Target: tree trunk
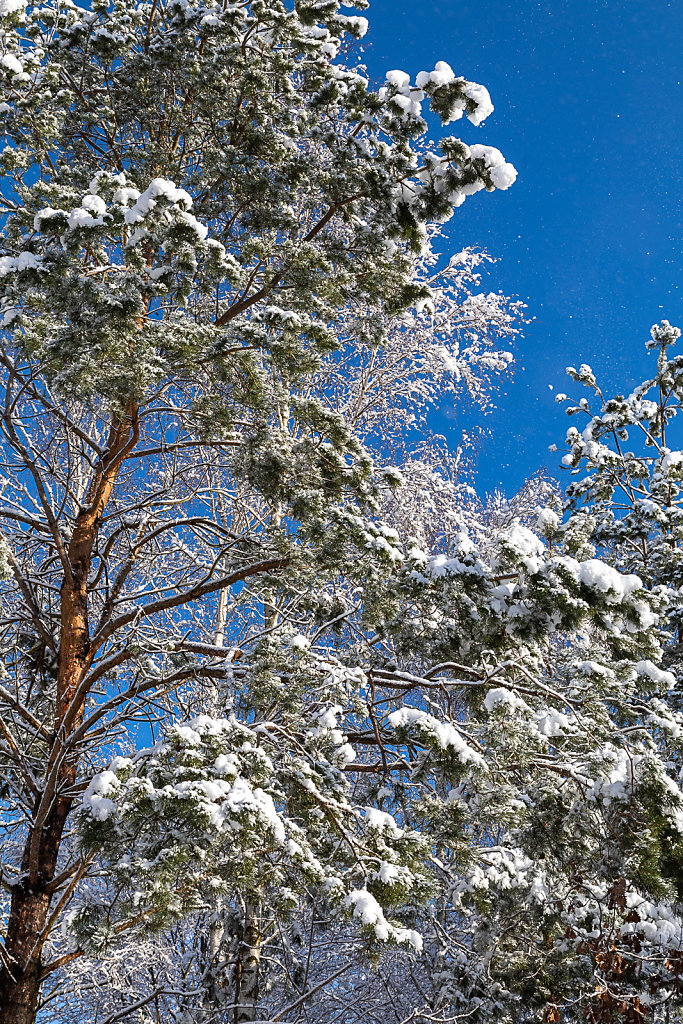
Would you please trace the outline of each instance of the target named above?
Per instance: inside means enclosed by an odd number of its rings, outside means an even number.
[[[36,939],[36,927],[40,931],[40,922],[45,923],[49,906],[49,897],[45,894],[32,894],[24,891],[18,899],[18,888],[13,895],[6,945],[14,961],[8,965],[4,961],[0,970],[0,1024],[34,1024],[40,993],[40,961],[31,960],[31,951]]]
[[[225,946],[228,929],[224,917],[225,911],[222,907],[209,924],[206,945],[206,963],[204,975],[204,988],[205,992],[202,1002],[202,1010],[199,1018],[202,1023],[215,1021],[218,1009],[226,1000],[226,965]],[[216,647],[224,647],[229,599],[228,587],[219,591],[216,623],[213,641]],[[207,713],[214,716],[227,713],[221,698],[219,683],[215,679],[210,685],[207,701]]]
[[[82,723],[85,698],[74,703],[79,679],[87,665],[90,647],[87,614],[87,573],[90,562],[89,556],[82,564],[73,559],[71,579],[65,578],[61,593],[61,635],[55,731],[55,739],[47,761],[44,786],[36,797],[32,823],[25,845],[22,860],[21,882],[14,887],[4,947],[11,961],[0,969],[0,1024],[34,1024],[40,993],[42,968],[41,953],[45,941],[51,901],[50,883],[54,880],[65,824],[74,799],[68,792],[76,781],[78,765],[76,752],[65,749],[69,734]]]
[[[238,950],[235,974],[235,1005],[234,1024],[251,1024],[257,1017],[259,990],[261,950],[261,915],[260,900],[251,900],[246,903],[241,943]]]
[[[88,579],[101,516],[110,498],[122,461],[138,439],[137,412],[132,405],[127,416],[113,418],[105,454],[94,473],[75,523],[64,559],[64,577],[60,593],[60,625],[57,691],[54,711],[53,738],[48,752],[43,783],[36,797],[22,858],[20,881],[13,888],[9,917],[0,967],[0,1024],[34,1024],[38,1010],[43,970],[42,951],[50,931],[50,908],[64,830],[74,800],[73,789],[78,773],[78,751],[69,744],[70,737],[83,721],[87,695],[78,689],[92,661],[88,616]]]
[[[222,1001],[224,982],[222,975],[225,969],[223,943],[225,927],[223,922],[219,920],[212,920],[208,927],[208,940],[205,953],[206,959],[203,981],[204,995],[202,999],[202,1009],[199,1013],[198,1020],[203,1024],[217,1020],[216,1014]]]
[[[228,588],[224,588],[219,591],[216,626],[214,633],[214,646],[223,648],[227,621],[227,614],[229,602],[229,593]],[[221,701],[220,687],[218,681],[214,680],[210,687],[207,702],[207,713],[216,716],[226,714],[225,701]]]
[[[35,970],[25,973],[12,975],[17,979],[9,991],[5,991],[4,976],[10,977],[3,970],[3,982],[0,982],[0,1021],[4,1024],[34,1024],[36,1016],[40,990],[40,982],[39,973]]]

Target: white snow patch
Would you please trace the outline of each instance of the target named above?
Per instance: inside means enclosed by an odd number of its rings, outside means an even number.
[[[404,707],[388,715],[387,719],[389,724],[393,729],[408,728],[415,725],[423,732],[436,740],[440,748],[445,750],[451,748],[457,752],[458,760],[462,763],[472,762],[483,765],[483,759],[480,754],[469,746],[451,723],[439,721],[431,715],[419,709],[410,707]]]
[[[25,9],[27,5],[27,0],[0,0],[0,17],[7,17],[12,14],[16,13]]]
[[[352,890],[345,899],[345,906],[352,909],[353,917],[359,919],[362,924],[373,927],[376,936],[380,941],[387,942],[390,938],[401,944],[408,944],[419,953],[422,949],[422,936],[414,930],[395,926],[387,922],[382,909],[378,902],[367,889]]]

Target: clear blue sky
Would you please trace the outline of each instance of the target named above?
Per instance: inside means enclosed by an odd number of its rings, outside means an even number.
[[[681,186],[683,162],[683,0],[423,0],[418,4],[394,0],[371,0],[364,56],[373,79],[396,67],[414,74],[446,59],[457,73],[488,87],[496,110],[479,129],[462,120],[447,129],[467,141],[496,145],[519,170],[518,182],[507,192],[474,195],[456,213],[448,228],[453,252],[467,245],[483,246],[499,259],[489,278],[489,287],[524,298],[535,321],[528,325],[516,355],[521,366],[487,422],[494,439],[481,453],[478,479],[481,488],[514,490],[542,464],[557,474],[558,457],[548,453],[548,444],[562,443],[568,423],[548,386],[578,394],[564,374],[565,365],[586,362],[615,390],[627,390],[650,373],[643,344],[652,323],[664,317],[683,327],[681,303]]]

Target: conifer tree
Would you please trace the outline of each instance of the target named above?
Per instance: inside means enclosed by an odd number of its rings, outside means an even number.
[[[350,45],[367,27],[335,0],[95,2],[87,11],[60,0],[37,6],[0,0],[4,215],[0,271],[3,340],[2,649],[3,944],[0,948],[0,1024],[91,1016],[73,989],[106,974],[122,945],[148,953],[103,1000],[109,1021],[178,1019],[199,1024],[292,1019],[305,1007],[325,1021],[342,985],[366,1000],[368,962],[399,963],[429,983],[402,993],[407,1015],[423,1012],[435,1019],[594,1013],[616,995],[634,1018],[649,997],[667,1003],[680,947],[671,865],[678,863],[682,799],[676,782],[680,718],[664,697],[671,678],[659,668],[671,596],[664,582],[598,561],[582,524],[562,527],[552,507],[522,524],[516,516],[472,540],[435,498],[445,529],[413,529],[394,492],[421,479],[417,456],[379,442],[391,417],[405,427],[459,377],[482,399],[481,379],[508,359],[471,326],[482,317],[491,341],[510,332],[503,300],[457,298],[457,263],[439,274],[433,245],[456,207],[476,191],[509,188],[517,173],[495,148],[446,136],[432,143],[421,111],[426,103],[445,126],[465,115],[476,128],[493,110],[487,91],[442,63],[415,78],[394,70],[373,90]],[[310,924],[310,957],[294,952],[303,923]],[[321,928],[338,939],[337,953],[318,953]],[[159,935],[175,940],[172,955],[155,962]]]
[[[0,1021],[27,1024],[37,1017],[43,984],[87,947],[63,953],[53,943],[99,852],[73,833],[74,811],[102,759],[131,742],[131,728],[156,731],[158,720],[187,706],[189,688],[207,684],[217,693],[227,672],[223,645],[215,642],[216,601],[221,597],[229,642],[239,651],[255,604],[263,607],[262,634],[272,631],[275,594],[300,594],[357,557],[361,578],[374,560],[393,562],[392,539],[364,524],[376,487],[370,459],[348,423],[311,392],[308,382],[324,357],[346,342],[377,346],[386,339],[387,322],[432,301],[425,267],[434,234],[469,194],[512,185],[516,173],[496,149],[447,137],[430,144],[420,106],[429,103],[444,125],[465,116],[476,126],[493,110],[487,92],[441,63],[415,81],[395,70],[377,92],[345,48],[367,28],[363,17],[341,13],[338,0],[255,0],[249,3],[95,3],[87,10],[59,0],[44,5],[2,0],[1,118],[4,219],[0,271],[3,330],[6,567],[10,573],[3,630],[8,676],[2,690],[7,839],[2,874],[9,900],[0,973]],[[158,913],[150,904],[112,926],[117,935]],[[268,794],[250,827],[267,829]],[[273,702],[267,684],[249,702]],[[310,715],[332,714],[313,701]]]

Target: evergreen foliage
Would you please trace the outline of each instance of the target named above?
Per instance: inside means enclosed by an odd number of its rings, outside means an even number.
[[[520,325],[521,305],[479,290],[486,254],[465,249],[444,266],[437,251],[443,225],[470,194],[510,187],[517,173],[495,148],[427,133],[426,104],[443,127],[465,116],[476,128],[494,109],[485,87],[456,76],[445,61],[414,79],[396,69],[374,90],[352,48],[368,23],[336,0],[251,0],[213,5],[194,0],[27,4],[0,0],[2,166],[0,277],[2,404],[0,775],[4,930],[0,956],[0,1024],[69,1021],[211,1024],[269,1021],[674,1021],[683,988],[681,715],[678,711],[681,453],[668,447],[683,379],[669,323],[652,329],[658,374],[627,399],[604,400],[587,366],[573,375],[597,392],[602,407],[581,434],[572,429],[567,464],[588,472],[571,486],[566,517],[557,488],[539,476],[509,502],[498,495],[483,505],[463,479],[464,450],[450,453],[429,431],[429,410],[446,396],[487,404]],[[644,452],[623,447],[638,432]]]

